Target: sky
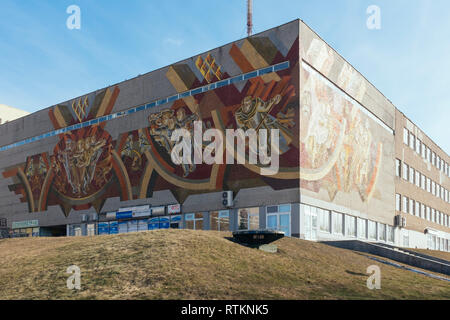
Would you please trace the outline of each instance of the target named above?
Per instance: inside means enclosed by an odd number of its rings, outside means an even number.
[[[24,1],[0,0],[0,103],[33,112],[176,62],[242,38],[246,36],[246,0],[164,0],[115,0],[61,0],[57,1],[31,0]],[[362,74],[445,151],[450,155],[450,95],[450,1],[446,0],[271,0],[254,0],[254,34],[299,18],[303,20]],[[381,30],[369,30],[365,24],[369,16],[366,11],[371,4],[380,7]],[[67,29],[66,22],[70,15],[66,11],[70,5],[77,5],[81,11],[81,29]]]

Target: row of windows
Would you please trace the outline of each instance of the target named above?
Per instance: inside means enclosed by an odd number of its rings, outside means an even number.
[[[209,217],[210,221],[210,226],[209,230],[224,231],[230,231],[230,225],[229,210],[224,210],[222,211],[211,211]],[[185,225],[187,229],[200,230],[204,229],[203,221],[204,217],[202,213],[191,213],[189,214],[185,214]]]
[[[254,207],[252,208],[242,208],[238,210],[238,230],[256,230],[260,228],[259,215],[259,207]],[[230,231],[230,214],[228,210],[223,210],[221,211],[211,211],[209,215],[209,220],[210,230],[225,231]],[[204,217],[203,213],[187,213],[184,217],[187,230],[188,229],[200,230],[204,229]]]
[[[445,188],[424,175],[417,170],[398,159],[396,159],[396,176],[401,177],[405,180],[409,182],[439,198],[448,203],[450,203],[450,191]]]
[[[402,195],[396,193],[396,211],[410,214],[443,226],[450,227],[450,219],[448,215],[435,209]]]
[[[429,250],[448,251],[449,251],[449,244],[450,240],[436,236],[437,235],[428,234],[427,237],[427,247]]]
[[[238,82],[247,80],[270,73],[288,69],[290,64],[288,60],[284,62],[260,69],[243,74],[213,83],[194,89],[190,90],[171,96],[143,105],[109,115],[67,127],[56,130],[37,136],[33,137],[8,145],[0,147],[0,151],[6,150],[21,146],[30,143],[61,134],[100,123],[141,111],[150,109],[168,103],[191,96],[192,96],[216,89]]]
[[[394,227],[382,223],[378,223],[374,221],[353,216],[333,211],[327,210],[312,206],[301,204],[301,209],[305,214],[307,221],[309,216],[317,216],[317,223],[319,231],[332,234],[347,236],[347,237],[382,241],[394,242]]]
[[[449,177],[450,177],[450,165],[427,146],[418,138],[408,130],[409,129],[404,128],[403,140],[404,144],[408,145],[412,149],[419,155],[433,165],[439,170],[441,171]]]

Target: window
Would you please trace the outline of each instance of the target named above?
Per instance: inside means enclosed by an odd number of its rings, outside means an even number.
[[[331,231],[331,215],[330,211],[317,208],[318,219],[320,231],[330,233]]]
[[[387,226],[387,241],[393,243],[395,242],[395,228],[392,226]]]
[[[415,182],[416,186],[420,188],[420,174],[416,169],[415,174]]]
[[[283,204],[285,205],[271,206],[266,207],[266,224],[267,228],[272,229],[278,230],[284,232],[285,236],[291,237],[291,204]],[[311,216],[311,221],[315,226],[315,231],[317,231],[317,215],[314,215],[314,220]]]
[[[432,156],[431,149],[427,147],[427,159],[431,164],[432,162]]]
[[[415,203],[413,202],[416,202],[412,199],[409,199],[409,213],[412,215],[416,214],[415,213]]]
[[[378,226],[378,240],[385,241],[386,241],[386,225],[384,224],[379,223]]]
[[[401,211],[401,196],[400,194],[396,194],[396,209],[397,211]]]
[[[377,234],[377,223],[369,220],[368,223],[368,235],[369,239],[374,240],[376,240]]]
[[[422,146],[421,140],[417,139],[416,142],[416,147],[415,145],[416,149],[416,153],[420,155],[421,153],[421,144]]]
[[[365,219],[357,218],[357,228],[358,238],[365,239],[367,238],[367,220]]]
[[[238,222],[239,230],[254,230],[259,229],[259,207],[255,207],[251,208],[243,208],[238,210]],[[276,209],[275,213],[276,212],[278,211],[278,207],[274,206]],[[269,210],[269,206],[267,209]]]
[[[425,205],[423,204],[421,204],[420,207],[420,217],[425,219],[426,217],[425,209]]]
[[[408,213],[409,211],[408,207],[409,203],[409,201],[408,197],[403,196],[402,199],[403,200],[402,203],[402,209],[404,213]]]
[[[230,227],[229,211],[227,210],[224,210],[220,211],[216,211],[210,212],[210,228],[211,230],[224,231],[229,231]]]
[[[436,221],[436,212],[434,208],[431,208],[431,221],[434,222]]]
[[[425,144],[422,143],[421,152],[421,154],[422,158],[426,159],[426,148]]]
[[[407,129],[405,127],[404,129],[403,136],[403,140],[404,144],[408,145],[409,137],[409,133]]]
[[[416,201],[415,202],[415,206],[414,215],[421,217],[420,216],[420,203]]]
[[[439,156],[437,154],[436,157],[436,166],[440,171],[441,167],[441,160]]]
[[[333,221],[333,233],[336,234],[344,234],[343,223],[343,221],[344,215],[340,213],[334,212],[332,213]]]
[[[355,217],[346,215],[346,224],[345,222],[346,235],[350,237],[356,237],[356,219]]]
[[[414,184],[415,171],[414,168],[410,167],[409,170],[409,182],[413,184]]]
[[[426,209],[426,218],[429,222],[431,220],[430,211],[430,207],[426,206],[425,205]]]
[[[428,233],[427,236],[427,247],[428,249],[432,249],[432,235]]]
[[[427,188],[426,190],[431,193],[431,181],[427,176],[426,179],[426,184]]]
[[[409,147],[414,150],[415,150],[415,137],[411,132],[409,135]]]
[[[408,165],[404,162],[403,163],[403,179],[408,181],[409,179],[408,180],[409,169]]]
[[[401,177],[401,161],[398,159],[394,160],[396,161],[396,175],[397,177]]]
[[[422,173],[421,175],[421,188],[424,190],[426,190],[426,178]]]
[[[186,229],[198,230],[202,230],[203,228],[203,214],[201,213],[188,213],[190,214],[185,214],[185,223]]]
[[[436,165],[436,156],[435,152],[432,152],[432,158],[431,162],[435,167]]]

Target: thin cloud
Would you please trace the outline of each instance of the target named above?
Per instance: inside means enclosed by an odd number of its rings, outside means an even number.
[[[164,39],[164,43],[167,44],[179,47],[184,43],[184,41],[180,39],[170,38],[171,37]]]

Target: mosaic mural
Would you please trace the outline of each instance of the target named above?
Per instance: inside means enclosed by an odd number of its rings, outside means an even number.
[[[356,191],[363,203],[369,201],[374,194],[382,165],[383,151],[383,144],[379,135],[380,127],[373,119],[363,112],[362,108],[316,71],[304,64],[302,68],[302,92],[300,106],[300,168],[301,187],[317,193],[324,188],[328,194],[328,201],[333,201],[339,192],[348,193]]]
[[[66,216],[73,210],[83,210],[93,207],[99,213],[108,198],[119,197],[122,201],[152,197],[155,191],[170,190],[181,204],[191,194],[224,190],[238,190],[246,187],[269,186],[277,190],[299,187],[299,123],[298,83],[299,79],[298,37],[284,55],[269,37],[255,37],[231,45],[228,52],[219,59],[210,53],[196,57],[193,64],[176,64],[166,69],[165,76],[174,89],[179,93],[230,77],[224,65],[231,64],[244,73],[286,61],[290,62],[288,69],[270,73],[236,84],[232,84],[174,101],[160,112],[148,114],[148,126],[129,132],[121,133],[114,142],[107,130],[107,122],[83,127],[60,135],[52,153],[44,153],[28,157],[24,163],[6,169],[3,173],[4,178],[12,178],[14,183],[9,186],[10,191],[22,195],[21,201],[28,204],[30,212],[43,212],[50,206],[59,205]],[[197,164],[175,165],[170,156],[174,143],[170,138],[173,131],[180,128],[193,131],[193,122],[201,119],[204,129],[215,128],[223,132],[227,129],[280,129],[280,168],[277,174],[270,176],[261,175],[261,167],[256,164]],[[54,106],[48,113],[55,130],[111,114],[120,91],[117,86],[76,100],[70,104]]]

